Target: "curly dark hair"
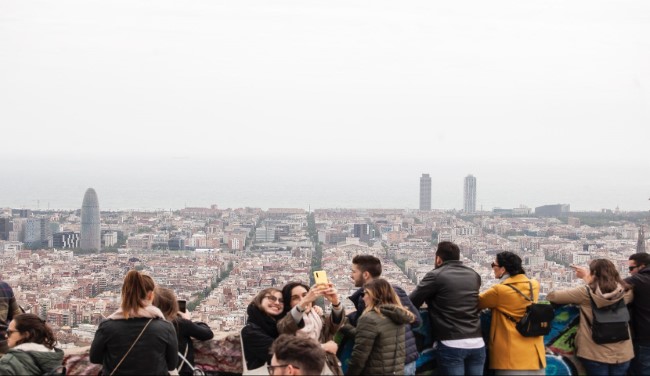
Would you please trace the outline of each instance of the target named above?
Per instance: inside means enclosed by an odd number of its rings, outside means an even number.
[[[499,266],[504,267],[510,276],[514,276],[520,274],[525,274],[525,270],[522,266],[522,259],[516,254],[512,252],[508,251],[497,253],[496,258]]]
[[[24,337],[17,341],[16,345],[27,343],[34,343],[41,344],[50,349],[54,349],[57,343],[56,337],[48,324],[35,314],[27,313],[15,315],[13,319],[17,331],[24,335]]]

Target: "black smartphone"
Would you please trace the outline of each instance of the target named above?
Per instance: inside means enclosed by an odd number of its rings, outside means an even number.
[[[178,300],[179,311],[184,312],[186,312],[186,300]]]

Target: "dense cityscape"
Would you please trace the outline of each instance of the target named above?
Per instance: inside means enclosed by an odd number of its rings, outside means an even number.
[[[136,269],[152,276],[158,284],[173,289],[181,299],[186,299],[193,318],[208,323],[214,332],[237,332],[245,323],[247,306],[258,291],[266,287],[281,286],[291,280],[308,281],[313,270],[325,270],[343,298],[357,290],[350,278],[350,261],[356,254],[372,254],[380,258],[384,266],[383,276],[410,292],[424,275],[434,267],[432,255],[438,242],[448,240],[458,244],[462,252],[462,260],[481,274],[483,291],[496,282],[490,267],[496,253],[507,250],[520,254],[528,274],[539,281],[542,299],[551,290],[574,286],[579,282],[569,264],[584,265],[593,258],[606,258],[614,262],[622,275],[627,275],[628,255],[646,250],[647,212],[622,212],[617,209],[604,209],[600,212],[571,212],[569,204],[555,204],[538,207],[494,208],[490,211],[476,211],[476,178],[470,174],[465,180],[463,211],[431,209],[431,178],[425,173],[420,179],[420,209],[358,209],[244,208],[194,207],[165,211],[99,211],[99,194],[92,187],[86,191],[80,210],[70,211],[0,208],[0,278],[11,285],[22,308],[47,320],[55,328],[60,344],[65,348],[89,345],[100,321],[119,307],[121,282],[128,270]],[[350,301],[343,299],[346,310],[355,310]]]

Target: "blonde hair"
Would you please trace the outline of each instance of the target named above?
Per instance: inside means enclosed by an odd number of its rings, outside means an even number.
[[[384,278],[378,278],[372,280],[364,285],[365,294],[367,294],[370,298],[370,304],[367,305],[363,313],[366,313],[370,311],[374,311],[380,315],[381,315],[379,305],[388,304],[394,305],[406,312],[410,318],[411,323],[415,320],[414,315],[402,305],[400,300],[394,289],[392,287]]]

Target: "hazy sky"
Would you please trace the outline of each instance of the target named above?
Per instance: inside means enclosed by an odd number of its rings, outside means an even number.
[[[231,165],[230,184],[253,181],[250,172],[261,171],[283,181],[313,179],[277,161],[302,161],[318,170],[323,181],[343,175],[351,182],[376,179],[379,185],[387,180],[407,198],[395,204],[417,208],[417,179],[422,172],[455,171],[446,190],[462,190],[462,177],[472,172],[479,180],[479,206],[489,182],[502,174],[517,182],[530,178],[532,172],[518,176],[513,164],[553,178],[539,180],[534,189],[546,194],[564,183],[574,187],[556,199],[538,196],[537,201],[579,200],[582,183],[594,195],[635,196],[624,208],[648,210],[650,193],[648,150],[650,131],[650,0],[631,0],[307,1],[123,0],[1,0],[0,11],[0,156],[17,176],[48,174],[72,161],[110,160],[131,156],[124,168],[144,171],[157,161],[185,160],[195,168],[178,174],[208,171],[211,165]],[[78,174],[50,178],[49,183],[64,184],[63,178],[81,187],[99,185],[84,169]],[[18,194],[0,186],[0,207]],[[584,204],[584,208],[614,207],[619,200],[608,196],[608,203]],[[485,205],[508,206],[509,200],[485,198]],[[437,207],[463,207],[455,196]],[[589,180],[582,171],[600,172],[599,180]],[[10,170],[4,162],[0,164],[0,181]],[[118,180],[123,176],[116,173],[102,178]],[[270,188],[283,191],[282,184]]]

